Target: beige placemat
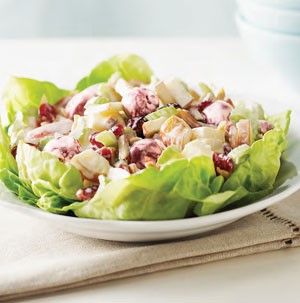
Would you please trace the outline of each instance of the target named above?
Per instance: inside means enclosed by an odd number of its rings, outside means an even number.
[[[166,243],[141,243],[137,244],[112,242],[85,238],[64,232],[45,222],[16,213],[0,206],[0,301],[6,301],[13,298],[45,293],[126,277],[179,267],[205,263],[239,256],[291,247],[300,246],[300,191],[275,206],[244,218],[234,223],[200,237]]]

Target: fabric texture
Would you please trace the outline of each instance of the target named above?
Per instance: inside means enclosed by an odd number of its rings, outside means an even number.
[[[49,223],[30,217],[25,216],[0,206],[0,301],[6,301],[10,299],[45,293],[122,278],[179,267],[205,263],[245,255],[292,247],[300,246],[300,191],[280,203],[214,231],[201,235],[171,242],[149,243],[121,243],[87,238],[71,234],[57,229]]]

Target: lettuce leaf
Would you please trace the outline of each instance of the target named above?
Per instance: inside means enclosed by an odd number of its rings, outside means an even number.
[[[286,141],[283,131],[275,129],[266,132],[263,138],[253,143],[251,147],[244,150],[244,153],[237,154],[237,158],[233,159],[237,164],[233,173],[226,181],[222,187],[222,191],[229,190],[235,190],[241,186],[242,186],[250,192],[258,192],[264,190],[272,189],[276,179],[280,166],[280,159],[283,147]]]
[[[166,149],[158,161],[162,169],[148,168],[140,173],[121,180],[111,182],[102,188],[91,201],[84,203],[74,211],[77,216],[82,217],[127,220],[157,220],[183,218],[191,214],[191,208],[197,216],[207,215],[221,210],[231,205],[245,205],[267,195],[273,188],[280,166],[280,156],[285,139],[284,132],[274,129],[265,134],[264,138],[255,142],[250,148],[240,148],[240,152],[234,153],[236,166],[234,173],[224,182],[223,177],[215,175],[214,165],[211,158],[204,156],[196,157],[185,160],[179,150],[172,146]]]
[[[49,191],[45,193],[38,199],[37,204],[37,206],[49,212],[61,214],[65,214],[69,212],[69,214],[73,214],[69,210],[74,210],[78,208],[84,202],[74,202],[70,203],[70,201],[69,201],[54,193],[54,192]]]
[[[213,163],[211,159],[205,156],[192,158],[191,160],[185,159],[179,159],[163,166],[159,169],[154,167],[147,168],[140,173],[131,176],[125,179],[113,181],[109,183],[96,193],[95,197],[90,201],[85,203],[80,207],[74,211],[77,216],[81,217],[111,219],[130,220],[159,220],[183,218],[189,215],[195,201],[200,201],[212,193],[212,188],[216,189],[215,184],[211,189],[211,185],[216,177]]]
[[[0,181],[12,192],[16,194],[19,198],[27,203],[34,205],[37,201],[37,197],[33,193],[30,186],[22,182],[18,176],[18,170],[16,161],[12,154],[10,150],[9,140],[10,140],[8,136],[1,125],[1,119],[0,121]]]
[[[250,103],[250,104],[243,102],[240,101],[235,104],[235,108],[232,111],[230,116],[230,120],[236,122],[237,122],[242,119],[247,119],[251,120],[252,123],[258,123],[258,120],[264,120],[265,116],[264,111],[261,105],[257,103]]]
[[[76,89],[81,91],[90,86],[94,84],[102,82],[106,82],[114,73],[119,72],[124,79],[128,81],[135,81],[144,83],[148,84],[151,80],[151,77],[153,74],[149,66],[146,61],[142,58],[134,54],[122,54],[111,57],[107,60],[102,62],[95,67],[88,75],[80,80],[76,85]]]
[[[34,194],[39,197],[43,197],[43,195],[48,194],[52,195],[56,193],[60,198],[73,203],[76,199],[75,195],[77,190],[83,187],[81,174],[76,168],[71,165],[62,163],[58,158],[46,152],[42,152],[31,146],[21,141],[20,141],[16,158],[19,171],[19,176],[23,183],[31,187]]]
[[[291,110],[288,110],[287,111],[280,113],[268,116],[267,119],[267,121],[277,129],[280,129],[284,131],[285,135],[287,135],[290,123]]]
[[[214,213],[219,210],[224,208],[232,203],[241,199],[247,196],[248,192],[245,188],[241,186],[235,190],[230,190],[223,192],[213,194],[202,200],[201,203],[198,203],[195,205],[194,212],[197,216],[201,216],[208,215]]]
[[[2,99],[5,104],[7,117],[5,117],[6,121],[3,122],[7,125],[13,122],[17,112],[22,112],[25,117],[31,116],[35,116],[42,100],[44,98],[52,105],[64,97],[68,94],[67,90],[60,89],[53,84],[49,82],[43,82],[31,79],[23,78],[12,77],[7,84],[4,89]]]

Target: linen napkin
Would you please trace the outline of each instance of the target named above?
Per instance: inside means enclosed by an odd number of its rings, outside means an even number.
[[[14,298],[52,292],[75,287],[169,269],[179,267],[210,262],[234,257],[291,247],[300,246],[300,191],[287,199],[274,206],[244,218],[236,222],[204,235],[170,242],[150,243],[125,243],[105,241],[77,236],[57,229],[49,223],[25,216],[11,210],[0,207],[0,300],[5,301]]]

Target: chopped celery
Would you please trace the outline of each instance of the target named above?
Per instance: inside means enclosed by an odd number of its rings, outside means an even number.
[[[148,121],[150,120],[154,120],[162,117],[166,117],[167,118],[174,115],[177,115],[177,111],[175,107],[171,106],[169,107],[164,107],[154,112],[149,114],[145,117]]]
[[[104,146],[109,147],[117,147],[117,139],[113,132],[105,130],[105,131],[100,132],[95,138],[96,141],[101,142]]]
[[[210,94],[214,97],[212,98],[215,98],[215,95],[211,88],[206,84],[202,82],[201,83],[200,81],[199,86],[204,94],[205,95]]]
[[[107,97],[103,96],[96,96],[98,97],[94,97],[87,101],[86,106],[85,104],[85,108],[86,108],[93,105],[104,104],[111,102]]]

